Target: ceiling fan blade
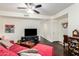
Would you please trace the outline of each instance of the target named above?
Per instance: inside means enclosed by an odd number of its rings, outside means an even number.
[[[26,6],[30,6],[30,3],[25,3]]]
[[[38,10],[32,10],[38,14],[41,12],[36,11]]]
[[[39,8],[43,6],[41,5],[36,5],[35,8]]]
[[[28,5],[28,3],[25,3],[25,5]]]

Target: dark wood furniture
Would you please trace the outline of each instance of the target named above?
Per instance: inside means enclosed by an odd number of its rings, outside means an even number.
[[[66,42],[67,44],[68,42],[68,36],[66,35],[64,35],[64,47]]]
[[[64,48],[64,54],[65,56],[68,55],[68,36],[66,35],[64,35],[64,42],[63,40]]]
[[[68,40],[66,41],[64,41],[64,55],[69,56],[79,56],[79,37],[70,37],[66,36],[68,37],[64,36],[64,40]]]
[[[79,37],[69,37],[68,40],[68,54],[71,56],[79,56]]]
[[[68,56],[79,56],[79,32],[76,28],[74,31],[73,29],[72,36],[73,37],[70,37],[66,35],[64,35],[64,50],[65,52],[64,53]]]

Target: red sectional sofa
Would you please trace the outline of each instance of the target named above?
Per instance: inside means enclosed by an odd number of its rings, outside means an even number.
[[[20,51],[29,49],[29,48],[21,46],[17,44],[12,45],[10,48],[7,49],[2,46],[0,46],[0,56],[18,56],[18,52],[20,52]],[[43,44],[37,44],[37,45],[33,47],[33,48],[38,50],[39,54],[43,56],[54,56],[54,48],[50,46]]]
[[[43,56],[54,56],[54,48],[50,46],[42,44],[37,44],[37,45],[33,47],[33,48],[38,50],[39,54],[41,54]],[[9,50],[14,52],[17,53],[23,50],[26,50],[30,48],[25,47],[15,44],[9,48]]]
[[[2,46],[0,46],[0,56],[19,56],[17,54],[7,49]]]

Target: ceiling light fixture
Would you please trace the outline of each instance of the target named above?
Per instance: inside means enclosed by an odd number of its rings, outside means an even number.
[[[29,13],[33,14],[35,12],[31,9],[29,9],[28,8],[27,13]]]

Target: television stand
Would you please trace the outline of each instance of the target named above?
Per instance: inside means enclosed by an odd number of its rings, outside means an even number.
[[[39,37],[37,36],[23,36],[25,37],[21,37],[21,42],[30,41],[30,40],[34,42],[34,43],[38,43],[39,41]]]

